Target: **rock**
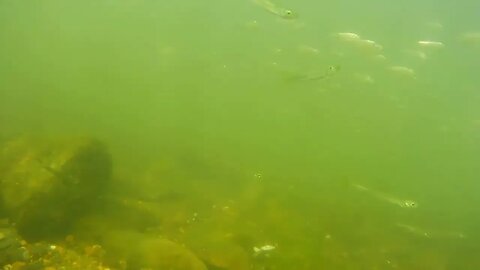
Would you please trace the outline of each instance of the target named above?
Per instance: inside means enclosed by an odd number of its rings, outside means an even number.
[[[24,245],[25,243],[20,237],[13,226],[7,222],[1,221],[0,224],[0,266],[8,264],[17,261],[25,261],[29,259],[29,254]]]
[[[143,242],[140,246],[142,253],[144,262],[148,262],[148,266],[157,269],[166,269],[189,270],[207,270],[207,269],[203,262],[198,259],[191,251],[173,242],[166,239],[150,239]]]
[[[111,157],[104,145],[95,139],[87,138],[43,139],[23,137],[6,142],[0,149],[0,205],[14,223],[22,236],[28,240],[37,240],[52,237],[63,237],[69,229],[71,224],[81,216],[98,207],[97,199],[102,195],[111,177],[112,164]]]
[[[209,269],[238,270],[247,270],[251,269],[252,262],[251,259],[251,254],[249,254],[247,248],[251,245],[251,241],[250,237],[241,234],[229,233],[219,230],[212,232],[207,228],[198,229],[195,231],[190,231],[189,243],[198,256],[207,264]]]
[[[208,270],[205,265],[195,254],[185,247],[167,239],[152,235],[129,231],[122,230],[105,233],[104,237],[104,246],[108,254],[112,254],[111,260],[118,261],[120,257],[120,262],[126,262],[127,269],[161,269],[184,270]]]
[[[250,256],[244,249],[236,245],[229,243],[222,243],[222,245],[216,247],[212,246],[205,247],[202,251],[198,251],[201,257],[209,266],[209,268],[217,269],[232,270],[247,270],[251,268]]]

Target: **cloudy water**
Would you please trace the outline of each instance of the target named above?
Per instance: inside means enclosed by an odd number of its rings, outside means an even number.
[[[27,267],[36,255],[28,245],[47,243],[73,251],[78,261],[93,260],[110,269],[397,269],[414,270],[480,269],[480,209],[480,105],[479,73],[480,67],[480,2],[461,0],[456,2],[423,0],[386,2],[378,0],[347,1],[237,0],[194,1],[108,0],[63,1],[57,0],[0,1],[0,218],[11,220],[0,224],[0,267]],[[29,256],[10,255],[17,248],[30,250]],[[60,261],[42,267],[62,267]]]

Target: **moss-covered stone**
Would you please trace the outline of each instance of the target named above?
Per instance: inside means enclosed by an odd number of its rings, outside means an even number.
[[[45,239],[50,237],[63,236],[75,220],[92,210],[98,207],[98,199],[103,193],[111,177],[112,165],[111,157],[104,145],[95,139],[86,138],[45,139],[22,137],[6,142],[0,149],[0,197],[3,210],[16,224],[21,235],[29,240]]]
[[[187,270],[207,270],[205,264],[191,251],[186,247],[165,238],[159,237],[152,234],[146,234],[133,231],[120,230],[106,232],[102,239],[107,252],[107,258],[109,254],[112,265],[121,263],[124,264],[126,269],[164,269]]]

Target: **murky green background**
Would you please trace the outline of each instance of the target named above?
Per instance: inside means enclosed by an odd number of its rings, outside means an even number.
[[[299,1],[275,0],[276,5],[294,10],[300,16],[294,20],[284,20],[248,0],[174,1],[125,0],[75,1],[24,1],[0,0],[0,134],[4,139],[26,133],[38,135],[81,134],[99,138],[108,144],[114,158],[114,170],[120,186],[133,186],[139,196],[157,198],[167,190],[185,195],[189,203],[181,207],[173,204],[167,213],[197,213],[201,222],[189,228],[195,236],[190,245],[215,241],[215,235],[233,231],[247,233],[255,246],[269,243],[277,245],[271,264],[280,269],[479,269],[480,183],[480,90],[477,83],[480,66],[480,42],[463,42],[462,33],[480,31],[479,4],[474,1]],[[339,32],[354,32],[383,46],[384,61],[376,61],[371,53],[356,49],[334,36]],[[357,183],[393,196],[418,201],[418,208],[408,210],[351,187]],[[337,64],[341,69],[328,78],[316,80],[291,80],[291,73],[323,72]],[[436,40],[446,44],[442,49],[426,49],[426,60],[416,56],[417,40]],[[415,78],[391,72],[389,66],[406,66],[415,70]],[[430,232],[433,237],[424,237],[395,225],[406,224]],[[453,232],[461,232],[464,237],[457,237]]]

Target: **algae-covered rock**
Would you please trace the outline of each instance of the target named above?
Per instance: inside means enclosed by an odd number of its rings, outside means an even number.
[[[200,258],[206,262],[209,267],[214,269],[235,270],[246,270],[251,269],[252,261],[251,263],[250,256],[246,250],[239,246],[231,243],[212,243],[212,244],[203,248],[198,251]]]
[[[102,195],[111,175],[112,166],[111,157],[103,144],[96,140],[89,138],[44,139],[22,137],[6,142],[0,149],[0,193],[1,207],[17,225],[20,234],[27,239],[44,239],[49,237],[62,236],[76,219],[98,206],[98,197]]]
[[[24,246],[24,242],[18,234],[13,226],[6,221],[2,219],[0,222],[0,266],[17,261],[25,261],[29,259],[29,255]]]
[[[215,228],[214,223],[210,223],[209,226],[200,226],[188,232],[187,242],[192,249],[207,265],[211,269],[234,270],[250,270],[253,263],[249,252],[253,246],[253,239],[248,235],[240,233],[231,233],[219,228]]]
[[[21,238],[17,233],[13,224],[3,223],[0,219],[0,269],[9,270],[56,270],[60,269],[77,270],[108,270],[112,269],[104,265],[102,261],[104,252],[101,246],[97,245],[80,246],[74,241],[55,243],[51,243],[43,241],[34,243],[29,243]]]
[[[179,244],[167,239],[153,235],[124,230],[106,232],[103,238],[104,246],[108,254],[112,256],[109,260],[115,260],[118,263],[123,261],[126,269],[161,269],[184,270],[208,270],[205,265],[194,253],[187,248]]]

